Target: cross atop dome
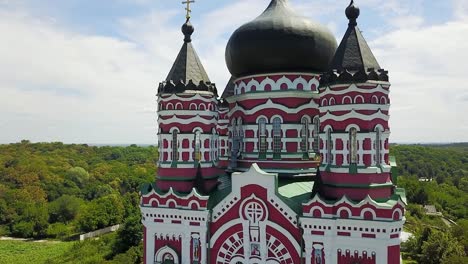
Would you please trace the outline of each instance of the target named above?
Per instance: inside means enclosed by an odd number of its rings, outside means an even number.
[[[192,9],[191,11],[190,5],[191,3],[195,3],[195,1],[193,0],[186,0],[188,1],[183,1],[182,4],[186,4],[186,8],[185,9],[187,13],[186,12],[186,17],[187,21],[191,18],[191,14],[190,16]]]

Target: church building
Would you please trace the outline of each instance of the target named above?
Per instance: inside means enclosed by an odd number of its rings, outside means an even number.
[[[352,1],[345,11],[349,26],[339,45],[329,29],[298,14],[290,7],[287,0],[272,0],[266,10],[255,19],[238,28],[229,39],[225,54],[226,63],[232,77],[222,95],[218,94],[216,86],[209,78],[192,44],[194,30],[189,14],[182,27],[183,39],[182,47],[166,79],[159,84],[157,95],[159,155],[158,170],[155,182],[142,187],[140,205],[144,230],[144,264],[242,264],[246,263],[291,264],[400,264],[400,235],[403,227],[406,201],[404,190],[397,187],[396,162],[389,154],[389,124],[390,92],[389,73],[380,66],[358,27],[359,8]],[[187,1],[187,11],[192,1]]]

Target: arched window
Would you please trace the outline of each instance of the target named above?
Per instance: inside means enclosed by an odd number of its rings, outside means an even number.
[[[385,105],[387,104],[387,100],[383,95],[380,100],[380,104]]]
[[[334,98],[330,98],[329,103],[330,107],[331,106],[335,105],[335,99]]]
[[[382,145],[381,138],[381,129],[378,127],[377,127],[375,132],[376,132],[375,146],[376,158],[376,164],[377,166],[381,165],[382,156],[381,145]]]
[[[313,148],[315,152],[315,153],[319,153],[319,151],[320,143],[319,145],[320,139],[320,119],[317,115],[317,117],[315,117],[313,123],[314,121],[314,137]]]
[[[357,129],[353,127],[353,128],[350,129],[349,134],[350,146],[349,144],[350,162],[352,164],[357,164]]]
[[[266,118],[263,118],[263,117],[258,120],[258,132],[259,142],[258,146],[259,150],[259,158],[263,159],[266,158],[267,146],[267,140],[266,123]]]
[[[179,154],[178,151],[178,132],[177,130],[173,130],[172,135],[172,162],[174,163],[178,161]]]
[[[193,156],[194,161],[198,164],[200,162],[201,158],[201,138],[200,131],[197,130],[194,135],[194,158]]]
[[[357,95],[354,100],[355,102],[353,103],[358,104],[364,104],[364,97],[360,95]]]
[[[328,106],[328,102],[326,98],[324,98],[321,103],[321,106]]]
[[[374,104],[378,104],[379,102],[379,100],[377,96],[375,95],[373,96],[372,97],[372,103]]]
[[[273,157],[274,159],[278,159],[281,158],[281,151],[282,147],[281,136],[281,119],[278,117],[277,117],[273,119]]]
[[[301,121],[302,128],[301,133],[301,148],[302,152],[308,152],[309,148],[309,121],[307,117],[303,117]]]
[[[332,164],[333,160],[332,151],[333,146],[332,137],[332,132],[331,128],[328,128],[327,131],[327,162],[328,164]]]

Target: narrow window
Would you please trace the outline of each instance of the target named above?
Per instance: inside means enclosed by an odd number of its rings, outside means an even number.
[[[176,130],[175,129],[172,133],[172,162],[177,162],[178,160],[178,155],[179,157],[178,150],[178,131]]]
[[[194,161],[197,163],[199,163],[201,159],[201,146],[200,131],[196,131],[194,135]]]
[[[309,148],[309,120],[305,117],[303,117],[301,121],[302,126],[301,135],[301,149],[304,153],[308,152]]]
[[[332,164],[333,160],[332,154],[332,150],[333,146],[331,128],[328,128],[327,133],[327,162],[328,164]]]
[[[349,149],[350,157],[350,163],[353,164],[357,164],[357,129],[355,128],[351,128],[349,133],[350,139],[350,151]]]
[[[314,137],[313,148],[315,152],[315,153],[319,153],[319,151],[320,143],[319,145],[320,139],[320,121],[319,117],[315,117],[314,120]]]
[[[381,152],[381,132],[380,128],[376,128],[376,137],[375,141],[376,157],[376,164],[377,166],[381,165],[381,159],[382,161]]]
[[[281,120],[279,117],[275,117],[273,121],[273,158],[275,159],[279,159],[281,154],[282,145],[281,138]]]
[[[267,137],[266,130],[266,119],[264,118],[260,118],[258,122],[258,126],[259,146],[259,158],[266,158],[267,144],[266,135]]]
[[[242,117],[241,119],[239,116],[238,121],[238,138],[239,138],[238,142],[239,146],[238,149],[240,155],[244,150],[244,133]]]

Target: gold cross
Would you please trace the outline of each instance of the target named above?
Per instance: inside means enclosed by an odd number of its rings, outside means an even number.
[[[195,0],[188,0],[183,2],[182,3],[182,4],[186,4],[188,6],[185,9],[187,12],[186,16],[187,20],[190,19],[190,14],[192,10],[190,9],[190,5],[191,3],[195,3]]]

